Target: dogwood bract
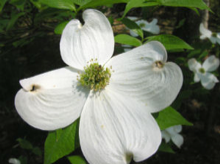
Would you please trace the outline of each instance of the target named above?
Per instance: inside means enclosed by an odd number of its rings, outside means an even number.
[[[202,65],[198,62],[197,62],[195,58],[189,59],[188,62],[189,69],[194,72],[194,82],[198,82],[201,81],[202,86],[205,88],[210,90],[211,89],[215,86],[215,83],[219,82],[215,75],[209,72],[211,72],[217,69],[219,65],[219,59],[212,55],[206,59]]]
[[[84,25],[81,24],[79,20],[73,20],[69,22],[63,31],[60,43],[61,56],[64,62],[69,66],[26,79],[20,81],[22,88],[17,94],[15,98],[15,105],[18,112],[25,121],[32,126],[44,130],[53,130],[65,127],[72,123],[80,117],[79,135],[81,148],[86,158],[90,164],[126,164],[131,162],[132,156],[135,161],[141,161],[149,157],[157,150],[161,140],[161,135],[159,127],[149,112],[158,112],[171,104],[176,97],[182,85],[183,78],[181,70],[175,63],[167,62],[167,54],[163,45],[158,42],[152,42],[141,46],[123,54],[111,58],[114,48],[114,38],[112,29],[108,20],[102,13],[96,10],[89,9],[83,12]]]
[[[200,39],[202,39],[202,40],[207,38],[214,44],[216,44],[216,41],[219,45],[220,43],[220,33],[214,33],[211,31],[205,28],[203,24],[201,22],[200,27],[199,29],[201,34]]]
[[[161,132],[162,134],[162,138],[164,138],[166,143],[168,143],[171,139],[173,143],[179,148],[181,147],[184,141],[184,140],[181,134],[179,134],[182,130],[182,126],[180,125],[175,125],[177,126],[173,126],[166,129]]]
[[[155,18],[150,22],[149,22],[145,20],[138,20],[136,19],[138,18],[136,17],[127,17],[131,20],[135,20],[134,21],[137,20],[136,24],[143,30],[149,32],[153,34],[159,34],[160,30],[159,26],[157,24],[158,20]],[[131,30],[130,31],[130,35],[134,36],[132,37],[137,37],[138,35],[134,32]]]
[[[7,161],[11,164],[21,164],[21,163],[18,159],[14,158],[11,158]]]

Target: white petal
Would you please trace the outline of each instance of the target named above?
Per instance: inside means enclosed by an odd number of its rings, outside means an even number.
[[[216,70],[219,66],[220,62],[218,58],[217,58],[213,55],[212,55],[208,57],[204,62],[202,67],[207,71],[210,72]]]
[[[197,72],[195,72],[194,77],[194,82],[199,82],[200,80],[199,76],[198,76]]]
[[[148,21],[144,20],[139,20],[135,22],[142,28],[145,27],[149,24]]]
[[[184,141],[183,137],[179,134],[177,134],[173,136],[172,135],[171,139],[175,145],[179,148],[181,147]]]
[[[88,94],[88,90],[84,89],[77,85],[77,74],[74,69],[67,67],[52,71],[30,78],[22,80],[20,82],[23,88],[18,91],[15,98],[15,105],[17,110],[19,114],[27,123],[36,128],[44,130],[53,130],[61,128],[67,126],[76,120],[80,115],[86,99]]]
[[[139,20],[138,19],[138,17],[130,16],[127,17],[127,18],[133,21]]]
[[[137,34],[131,30],[129,30],[131,36],[136,37],[138,37],[138,34]]]
[[[167,132],[172,136],[173,136],[179,133],[180,131],[181,133],[182,127],[181,125],[175,125],[177,126],[173,126],[166,129]]]
[[[160,30],[159,26],[157,25],[156,25],[158,21],[155,17],[152,21],[153,22],[149,22],[151,23],[147,24],[145,28],[142,29],[146,31],[147,31],[154,34],[159,34]]]
[[[11,164],[20,164],[20,161],[18,159],[14,158],[10,158],[8,162]]]
[[[173,127],[175,132],[180,133],[182,130],[182,125],[177,125]]]
[[[138,37],[138,34],[134,32],[134,31],[129,29],[129,31],[130,35],[134,37]],[[137,17],[129,16],[127,18],[133,21],[136,21],[138,19]],[[138,22],[136,22],[136,23],[137,23]],[[127,27],[127,29],[128,29],[128,28]],[[125,52],[126,52],[126,51],[125,50]]]
[[[213,74],[206,72],[205,74],[199,73],[198,74],[198,75],[201,80],[202,86],[207,89],[209,90],[214,88],[213,87],[215,86],[215,83],[220,82],[218,80]]]
[[[158,20],[159,19],[154,18],[151,23],[155,25],[157,24]]]
[[[191,59],[189,59],[188,62],[189,69],[194,72],[198,71],[200,67],[201,68],[202,67],[200,63],[195,60],[197,59],[193,58]]]
[[[142,30],[155,34],[158,34],[160,30],[158,25],[156,25],[157,21],[157,19],[153,19],[152,22],[149,23],[145,20],[138,20],[136,23],[140,26]]]
[[[206,39],[207,37],[205,35],[201,35],[200,38],[202,40]]]
[[[156,152],[161,141],[161,133],[157,124],[152,116],[145,110],[145,106],[142,106],[142,104],[137,102],[130,98],[125,96],[125,97],[106,89],[104,91],[88,97],[88,101],[86,103],[81,116],[79,133],[80,137],[80,143],[83,153],[90,164],[128,164],[133,156],[135,161],[141,161],[149,157]]]
[[[179,67],[174,63],[169,62],[164,64],[164,67],[160,69],[155,68],[155,61],[160,61],[165,62],[167,57],[166,51],[162,44],[154,41],[147,44],[134,49],[130,51],[117,56],[110,59],[106,66],[107,67],[113,66],[112,67],[113,70],[109,85],[106,87],[122,94],[127,95],[139,100],[148,106],[149,112],[156,112],[170,105],[176,97],[182,85],[183,78],[182,73]]]
[[[212,36],[209,38],[212,43],[215,44],[216,44],[217,40],[217,38]]]
[[[204,26],[201,22],[200,27],[199,29],[201,34],[200,39],[210,38],[212,34],[212,32],[204,27]]]
[[[220,33],[217,33],[217,41],[219,45],[220,43]]]
[[[171,135],[169,136],[173,136],[177,134],[177,133],[174,128],[174,126],[170,127],[165,130]]]
[[[176,146],[180,148],[183,143],[183,137],[179,134],[178,133],[182,131],[182,127],[181,125],[178,125],[170,127],[165,130],[167,133],[171,138],[171,139]]]
[[[73,20],[68,23],[63,31],[60,43],[61,56],[65,63],[75,68],[82,70],[84,66],[86,66],[88,61],[92,59],[98,59],[98,64],[104,64],[112,56],[114,48],[114,38],[112,29],[110,24],[108,20],[105,15],[100,12],[96,10],[88,9],[83,12],[83,18],[86,23],[82,26],[79,20]]]
[[[170,141],[171,137],[169,133],[165,130],[164,130],[160,133],[162,134],[162,138],[166,140],[164,141],[167,143]]]

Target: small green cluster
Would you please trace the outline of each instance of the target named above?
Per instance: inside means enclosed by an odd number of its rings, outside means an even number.
[[[145,28],[145,24],[143,23],[139,24],[139,26],[143,28],[144,26]]]
[[[212,37],[217,37],[217,33],[213,32],[212,35]]]
[[[100,90],[105,88],[105,86],[109,84],[110,76],[111,78],[111,73],[109,68],[105,68],[104,70],[103,66],[102,66],[97,63],[93,63],[85,67],[84,68],[84,72],[82,73],[80,73],[80,75],[77,79],[83,87],[84,86],[89,87],[90,89],[95,91]]]
[[[204,74],[205,73],[205,69],[203,68],[201,68],[200,67],[199,72]]]

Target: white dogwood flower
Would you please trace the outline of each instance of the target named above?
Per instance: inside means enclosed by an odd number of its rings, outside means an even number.
[[[11,158],[7,161],[11,164],[21,164],[21,163],[18,159],[14,158]]]
[[[177,126],[173,126],[166,129],[161,132],[162,134],[162,138],[164,138],[166,143],[168,143],[171,139],[173,143],[179,148],[181,147],[184,141],[183,137],[181,137],[183,136],[179,134],[182,130],[182,126],[180,125],[175,125]]]
[[[200,32],[201,34],[200,39],[202,39],[202,40],[207,38],[214,44],[218,43],[219,45],[220,43],[220,33],[214,33],[211,31],[205,28],[203,24],[201,22],[200,26],[199,30],[200,28]]]
[[[129,19],[134,21],[136,22],[137,25],[141,27],[140,28],[144,31],[149,32],[153,34],[159,34],[160,30],[159,26],[157,24],[158,21],[155,17],[151,22],[145,21],[147,20],[137,20],[137,18],[138,17],[128,17]],[[130,35],[134,36],[132,37],[137,37],[138,35],[134,32],[131,30],[130,31]],[[138,21],[136,21],[134,20],[136,20]]]
[[[175,63],[167,62],[167,54],[165,48],[161,43],[154,41],[119,55],[111,58],[114,48],[114,38],[111,26],[107,18],[100,11],[89,9],[83,12],[84,25],[82,26],[79,20],[73,20],[68,23],[62,33],[60,44],[61,55],[64,62],[69,66],[35,76],[31,78],[24,79],[20,81],[22,88],[18,92],[15,98],[15,105],[17,110],[20,115],[27,123],[36,128],[44,130],[54,130],[68,126],[80,117],[79,133],[81,149],[86,158],[90,164],[129,164],[132,158],[138,162],[146,159],[156,152],[161,141],[161,135],[160,130],[156,122],[150,112],[158,112],[171,104],[176,97],[182,85],[183,79],[181,70]]]
[[[213,54],[206,59],[202,65],[198,62],[197,62],[195,58],[188,60],[188,65],[190,70],[194,72],[194,82],[198,82],[201,81],[203,87],[210,90],[211,89],[215,86],[215,83],[219,82],[215,75],[209,72],[211,72],[215,70],[219,67],[219,60],[220,59],[216,58]]]

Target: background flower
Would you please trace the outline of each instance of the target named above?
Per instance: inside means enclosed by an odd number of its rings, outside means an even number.
[[[141,29],[147,32],[149,32],[153,34],[159,34],[160,30],[159,26],[157,24],[158,20],[155,18],[150,22],[149,22],[145,20],[137,20],[137,17],[127,17],[130,19],[136,22],[137,25],[140,26]],[[134,32],[131,30],[130,29],[130,33],[133,37],[137,37],[138,35]]]
[[[11,158],[7,161],[11,164],[21,164],[19,160],[15,158]]]
[[[202,40],[207,38],[214,44],[218,43],[219,45],[220,43],[220,33],[214,33],[211,31],[205,28],[203,24],[201,22],[200,27],[199,29],[201,34],[200,39],[202,39]]]
[[[160,133],[162,133],[162,138],[164,138],[166,143],[168,143],[171,139],[173,143],[179,148],[181,147],[184,141],[183,137],[181,137],[183,136],[179,134],[182,130],[182,126],[180,125],[175,125],[177,126],[173,126],[164,130]]]
[[[215,70],[219,67],[219,59],[212,55],[206,59],[202,65],[198,62],[197,62],[195,58],[188,60],[188,65],[190,70],[194,72],[194,82],[198,82],[201,81],[203,87],[207,89],[212,89],[215,85],[215,83],[219,82],[215,75],[209,72],[211,72]]]

